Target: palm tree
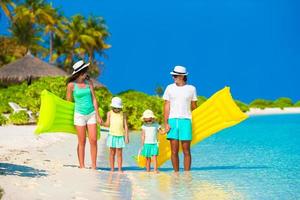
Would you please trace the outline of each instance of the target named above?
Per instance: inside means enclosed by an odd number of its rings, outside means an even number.
[[[111,47],[103,41],[109,36],[109,34],[105,25],[103,18],[90,16],[87,20],[81,15],[74,15],[66,27],[66,40],[65,45],[69,45],[67,47],[73,50],[68,51],[66,56],[65,63],[66,67],[70,65],[74,58],[78,57],[82,59],[87,58],[91,64],[90,68],[91,74],[95,76],[99,74],[98,64],[95,60],[95,54],[104,55],[104,50]]]
[[[12,0],[0,0],[0,6],[7,17],[11,20],[12,18],[11,8],[14,8],[15,6],[15,5]]]
[[[30,51],[32,53],[36,56],[39,52],[40,53],[44,56],[47,54],[47,50],[39,43],[43,42],[42,38],[40,34],[40,30],[39,29],[34,27],[34,26],[29,20],[24,18],[23,20],[15,21],[15,22],[11,24],[10,31],[12,35],[12,38],[16,41],[18,45],[23,46],[26,48],[26,52]]]
[[[82,48],[82,43],[89,43],[89,44],[93,43],[93,38],[89,37],[89,36],[84,34],[85,28],[85,26],[84,17],[80,15],[76,15],[71,18],[71,21],[68,22],[65,27],[66,29],[65,33],[66,33],[64,38],[65,38],[64,44],[66,49],[65,56],[65,60],[64,64],[65,68],[71,67],[70,66],[73,61],[75,57],[79,57],[82,59],[84,58],[85,52],[84,48]]]
[[[23,57],[26,53],[26,48],[22,46],[17,45],[16,41],[9,37],[1,36],[0,37],[0,66],[7,64],[19,58]]]
[[[50,33],[50,62],[52,57],[52,39],[53,33],[61,34],[61,30],[57,28],[57,26],[62,18],[62,17],[57,10],[43,0],[25,0],[25,2],[19,5],[15,8],[13,17],[12,18],[12,25],[11,27],[13,35],[18,38],[26,36],[28,39],[28,43],[21,43],[31,49],[33,45],[30,45],[30,42],[34,42],[33,46],[37,45],[39,39],[40,43],[42,35],[37,35],[42,32],[46,34]],[[19,34],[13,34],[18,32],[18,30],[23,30],[29,31],[23,36]],[[24,40],[19,39],[17,40],[25,42]]]
[[[109,33],[106,26],[103,18],[99,17],[89,16],[86,22],[86,26],[85,31],[86,34],[93,38],[94,42],[93,45],[89,44],[83,44],[83,48],[85,49],[89,62],[91,63],[90,70],[89,70],[92,76],[96,76],[100,73],[99,70],[100,65],[103,65],[103,63],[97,62],[95,59],[96,54],[100,55],[101,56],[106,57],[106,55],[103,50],[110,48],[111,46],[105,43],[105,41],[109,35]]]

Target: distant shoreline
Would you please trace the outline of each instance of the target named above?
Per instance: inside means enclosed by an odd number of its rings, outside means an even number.
[[[300,107],[287,107],[283,109],[279,108],[267,108],[263,109],[257,108],[250,108],[250,110],[245,113],[250,116],[267,115],[272,115],[289,114],[300,114]]]

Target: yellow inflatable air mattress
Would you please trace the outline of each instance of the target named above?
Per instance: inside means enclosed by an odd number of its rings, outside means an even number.
[[[235,103],[230,93],[230,87],[225,87],[225,88],[217,92],[201,105],[196,109],[192,113],[192,140],[191,145],[195,145],[206,138],[218,132],[219,131],[237,124],[241,122],[247,118],[247,115],[243,113]],[[158,166],[160,166],[170,159],[171,155],[170,142],[166,139],[166,135],[159,135],[158,142],[159,140],[159,147]],[[136,159],[137,165],[140,167],[145,167],[146,161],[144,157],[139,154]]]

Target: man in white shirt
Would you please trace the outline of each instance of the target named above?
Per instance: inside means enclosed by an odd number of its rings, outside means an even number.
[[[184,157],[184,170],[189,172],[191,165],[191,159],[190,146],[192,138],[192,134],[191,111],[197,107],[197,96],[195,87],[187,84],[187,76],[188,74],[185,67],[181,66],[175,66],[174,70],[170,73],[173,77],[175,83],[168,85],[164,93],[163,98],[165,100],[164,105],[164,118],[165,130],[168,134],[167,135],[167,139],[170,140],[171,150],[171,158],[173,167],[175,172],[179,172],[179,159],[178,155],[179,149],[179,140],[182,146]]]

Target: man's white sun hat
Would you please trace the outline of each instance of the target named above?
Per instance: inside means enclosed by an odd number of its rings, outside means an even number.
[[[175,66],[172,72],[169,73],[172,75],[180,75],[187,76],[188,74],[186,68],[182,66]]]
[[[85,63],[83,62],[85,61],[82,60],[78,61],[72,66],[74,71],[73,71],[72,75],[73,75],[85,68],[89,66],[91,64],[89,63]]]
[[[122,102],[121,98],[117,97],[113,97],[111,101],[111,102],[110,106],[114,108],[122,108],[123,106],[122,107]]]
[[[141,119],[142,120],[145,118],[156,118],[152,110],[147,109],[147,110],[144,111],[142,116]]]

